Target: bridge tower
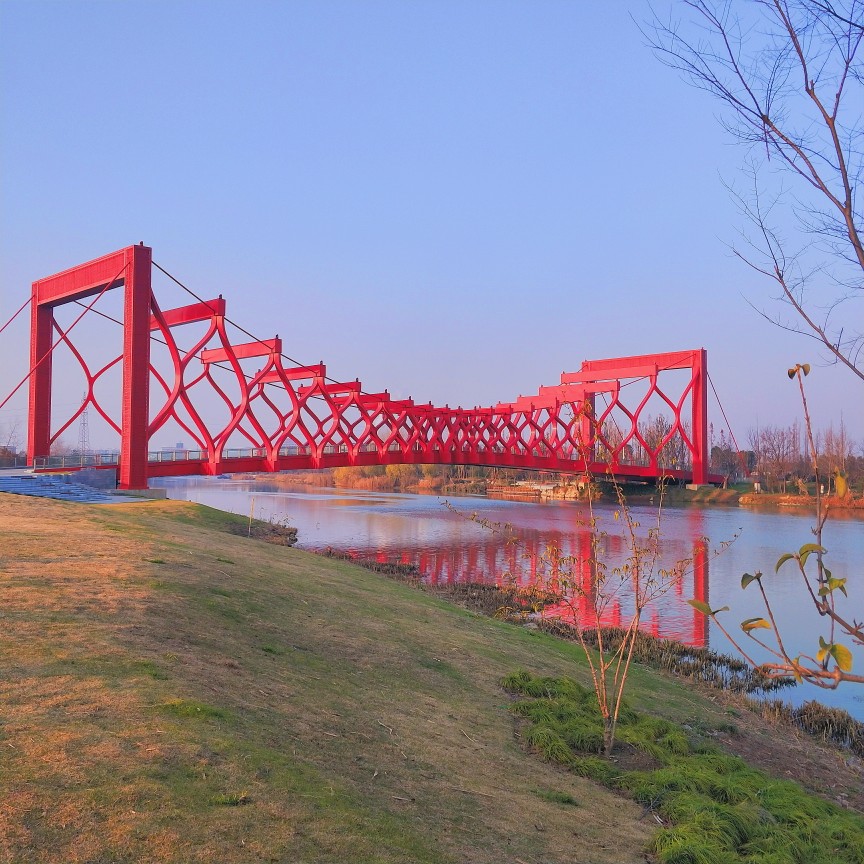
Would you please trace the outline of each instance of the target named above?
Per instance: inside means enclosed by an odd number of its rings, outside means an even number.
[[[121,442],[118,480],[120,489],[147,489],[147,462],[149,395],[151,284],[152,249],[142,244],[118,251],[54,275],[38,280],[32,284],[29,411],[28,418],[28,460],[31,465],[35,458],[50,455],[51,435],[51,398],[53,337],[59,329],[54,319],[54,308],[103,293],[117,287],[124,287],[124,323],[122,377]],[[88,381],[88,389],[92,391],[93,379]]]

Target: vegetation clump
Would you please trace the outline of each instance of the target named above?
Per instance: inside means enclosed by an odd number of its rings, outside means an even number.
[[[842,709],[830,708],[816,701],[809,701],[796,708],[778,699],[765,699],[764,695],[796,684],[791,676],[769,677],[740,658],[716,652],[707,647],[689,646],[675,640],[658,638],[640,631],[634,642],[634,659],[644,665],[701,683],[715,689],[745,696],[747,708],[770,722],[796,728],[825,743],[844,748],[859,757],[864,756],[864,725]],[[537,587],[523,588],[475,583],[460,583],[436,587],[435,593],[482,613],[516,623],[532,622],[540,630],[556,637],[573,641],[577,638],[574,627],[559,619],[532,615],[545,605],[556,602],[557,595]],[[624,630],[610,627],[601,629],[603,641],[614,650],[619,645]],[[586,643],[596,646],[598,631],[586,630],[584,636]]]
[[[815,700],[808,701],[796,708],[778,700],[765,700],[758,704],[757,711],[764,718],[773,721],[779,720],[796,726],[819,740],[846,748],[859,757],[864,757],[864,724],[857,720],[844,710],[829,707]]]
[[[650,845],[661,864],[767,864],[857,864],[864,859],[864,819],[807,793],[794,782],[777,780],[693,737],[681,726],[634,710],[625,704],[619,716],[618,745],[612,759],[598,757],[603,744],[603,723],[593,692],[568,678],[537,677],[521,670],[503,679],[503,688],[522,698],[513,705],[513,713],[530,721],[525,740],[547,761],[555,762],[637,800],[662,826]]]
[[[345,552],[328,547],[320,553],[326,557],[346,561],[376,573],[403,578],[407,581],[415,581],[419,579],[420,571],[417,565],[387,560],[381,561],[377,559],[365,558],[350,552]]]
[[[640,632],[634,641],[634,658],[640,662],[724,690],[737,693],[756,694],[768,692],[795,685],[794,679],[790,676],[771,678],[764,675],[739,658],[715,652],[706,647],[690,646],[675,640],[659,638]],[[596,645],[600,637],[614,649],[626,635],[623,628],[602,628],[600,635],[596,630],[586,631],[585,636],[589,644]],[[544,619],[537,623],[540,628],[554,635],[564,638],[575,638],[571,625],[556,619]]]

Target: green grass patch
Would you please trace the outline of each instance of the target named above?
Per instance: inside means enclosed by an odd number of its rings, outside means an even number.
[[[809,793],[793,782],[773,779],[743,762],[691,739],[686,730],[669,721],[624,707],[619,717],[618,736],[619,750],[626,750],[616,762],[597,756],[602,742],[602,722],[593,691],[567,678],[535,677],[521,670],[504,678],[503,687],[522,698],[511,709],[530,723],[525,739],[547,761],[558,763],[633,798],[669,824],[655,835],[650,849],[662,864],[852,864],[864,862],[864,823],[861,818]],[[629,760],[640,768],[626,769]],[[654,767],[641,767],[646,761]]]
[[[534,793],[543,800],[567,806],[579,806],[578,800],[568,793],[555,790],[535,789]]]
[[[211,800],[211,803],[218,806],[242,806],[250,803],[250,797],[245,793],[225,793],[214,796]]]
[[[155,707],[163,713],[181,718],[214,719],[223,720],[231,718],[229,712],[223,709],[194,700],[187,700],[176,698]]]
[[[260,650],[268,654],[276,656],[281,656],[287,653],[284,649],[278,646],[268,644],[266,645],[260,646]]]

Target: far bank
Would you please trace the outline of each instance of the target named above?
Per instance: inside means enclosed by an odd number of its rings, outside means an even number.
[[[428,466],[394,465],[363,468],[346,468],[264,474],[234,475],[239,479],[257,480],[288,489],[294,487],[320,487],[372,491],[452,496],[481,495],[497,499],[521,501],[578,501],[587,499],[587,483],[580,477],[465,466]],[[758,492],[753,482],[742,482],[722,487],[667,484],[662,491],[662,502],[667,505],[738,506],[757,508],[770,512],[782,508],[815,509],[815,490],[812,483],[801,487],[795,494]],[[823,503],[831,511],[851,516],[864,516],[864,496],[851,491],[842,497],[835,494],[823,495]],[[625,499],[634,503],[660,504],[661,494],[655,483],[628,483],[621,486]],[[614,502],[618,497],[611,483],[595,479],[591,484],[596,499]]]

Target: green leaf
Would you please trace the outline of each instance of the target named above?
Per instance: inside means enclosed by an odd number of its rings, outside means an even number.
[[[809,544],[806,544],[799,549],[798,556],[802,565],[806,564],[807,559],[811,553],[815,552],[824,554],[827,550],[818,544],[813,543]]]
[[[842,644],[836,643],[832,646],[831,653],[841,671],[850,672],[852,668],[853,659],[851,651]]]
[[[771,629],[771,626],[766,619],[757,617],[758,618],[751,618],[741,622],[741,628],[745,633],[749,633],[754,629]]]
[[[801,368],[805,376],[809,375],[810,369],[811,369],[810,364],[806,363],[802,364]]]
[[[746,573],[742,575],[741,582],[741,588],[745,589],[754,581],[760,580],[762,575],[758,570],[756,574],[752,574]]]
[[[779,571],[780,567],[789,560],[794,559],[795,555],[791,553],[786,553],[779,558],[775,566],[775,573]]]
[[[819,596],[824,598],[834,591],[838,589],[846,596],[848,596],[845,586],[846,582],[846,578],[834,578],[829,576],[829,577],[823,585],[819,587],[818,594]]]
[[[828,656],[832,657],[841,671],[847,672],[851,671],[853,660],[851,651],[843,645],[838,643],[825,643],[824,639],[820,636],[820,644],[821,648],[816,657],[818,662],[824,663]]]
[[[829,591],[833,592],[834,590],[838,589],[846,596],[848,596],[845,586],[847,579],[845,578],[834,578],[829,575],[827,586]]]
[[[729,607],[727,606],[712,610],[708,604],[703,601],[694,598],[687,601],[694,609],[707,616],[712,617],[720,612],[729,611]]]
[[[787,371],[788,376],[790,379],[794,379],[797,371],[797,368],[789,368]]]

